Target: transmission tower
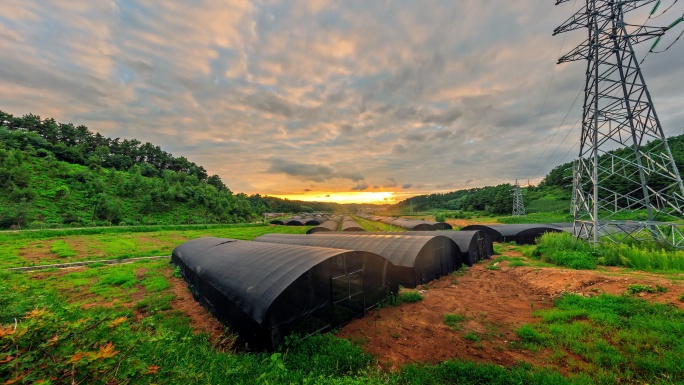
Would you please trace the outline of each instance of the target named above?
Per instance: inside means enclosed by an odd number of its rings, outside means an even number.
[[[524,203],[520,187],[517,180],[516,180],[515,184],[513,188],[513,209],[512,216],[526,216],[525,210]]]
[[[676,246],[684,245],[680,228],[668,221],[681,217],[684,204],[684,188],[661,126],[632,45],[655,38],[659,40],[666,31],[680,22],[680,18],[666,27],[651,27],[643,25],[630,25],[625,22],[625,14],[655,2],[651,15],[661,2],[654,0],[585,0],[586,4],[569,19],[554,31],[554,35],[579,29],[587,30],[589,38],[558,60],[559,64],[583,59],[587,61],[580,152],[573,171],[573,209],[575,234],[590,239],[595,245],[601,240],[621,241],[627,237],[665,241]],[[556,0],[557,5],[570,0]]]

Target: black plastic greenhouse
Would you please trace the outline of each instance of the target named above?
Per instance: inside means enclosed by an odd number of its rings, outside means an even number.
[[[407,287],[415,287],[420,284],[426,283],[457,270],[461,267],[461,251],[457,244],[447,237],[440,235],[411,236],[399,235],[331,234],[324,231],[310,235],[296,234],[268,234],[257,237],[254,241],[263,242],[338,248],[348,250],[357,250],[370,252],[383,256],[395,265],[393,275],[398,283]]]
[[[561,232],[562,230],[552,225],[542,224],[502,224],[498,225],[471,225],[463,227],[461,230],[481,230],[489,234],[494,242],[511,242],[513,241],[519,244],[534,244],[537,238],[543,234],[549,232]]]
[[[341,231],[347,232],[354,231],[361,232],[365,231],[357,222],[350,218],[346,217],[342,222]]]
[[[239,340],[250,348],[271,348],[281,344],[284,336],[291,332],[307,334],[340,326],[361,315],[391,294],[397,294],[398,288],[397,283],[390,281],[393,265],[383,257],[369,252],[316,247],[299,246],[243,241],[221,238],[200,238],[183,243],[173,250],[171,262],[180,267],[181,273],[191,288],[193,295],[219,319],[238,333]]]
[[[429,236],[440,235],[445,236],[453,240],[458,246],[461,252],[461,259],[462,263],[471,266],[481,259],[489,259],[493,254],[493,246],[491,237],[486,232],[479,230],[473,231],[434,231],[430,232],[418,231],[366,232],[365,233],[359,232],[353,234],[386,235],[423,236]],[[331,232],[330,234],[343,234],[338,232]]]
[[[317,226],[313,227],[306,232],[307,234],[311,234],[316,232],[323,231],[327,232],[336,231],[339,225],[337,221],[332,220],[328,220]]]

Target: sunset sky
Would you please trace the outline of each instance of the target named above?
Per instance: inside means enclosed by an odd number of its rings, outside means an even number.
[[[0,110],[20,116],[29,113],[86,126],[107,136],[150,141],[176,156],[184,156],[220,176],[232,191],[341,202],[392,202],[413,195],[521,181],[537,182],[552,168],[577,156],[582,97],[569,109],[583,86],[586,63],[555,64],[557,59],[586,37],[585,30],[553,37],[552,30],[566,20],[584,1],[571,1],[554,7],[555,0],[331,1],[164,1],[2,0],[0,19]],[[649,55],[642,67],[666,135],[684,133],[684,89],[684,42],[666,52]],[[650,23],[664,26],[684,12],[684,5],[676,3],[671,11]],[[683,22],[675,32],[664,36],[663,48],[679,35]],[[632,22],[641,24],[646,18],[643,11]],[[651,43],[638,47],[641,58]]]

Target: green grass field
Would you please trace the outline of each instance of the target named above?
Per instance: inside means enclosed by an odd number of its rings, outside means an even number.
[[[170,255],[173,248],[183,242],[191,239],[208,236],[249,240],[267,233],[305,233],[309,227],[256,225],[248,226],[204,226],[200,228],[188,226],[177,229],[167,229],[161,228],[157,231],[146,231],[126,232],[116,227],[67,231],[48,231],[4,232],[0,233],[0,268],[18,267],[95,260],[123,259],[137,257]]]
[[[432,364],[409,364],[393,371],[382,370],[373,357],[363,352],[359,344],[327,334],[303,339],[292,337],[279,351],[258,353],[238,352],[227,349],[233,337],[228,329],[219,340],[193,332],[190,317],[172,305],[178,296],[173,289],[173,282],[183,284],[167,260],[150,260],[118,265],[97,264],[77,269],[53,269],[29,273],[0,271],[0,365],[0,383],[72,384],[143,384],[158,383],[181,384],[427,384],[622,384],[626,383],[675,384],[684,382],[684,313],[670,305],[651,304],[635,297],[605,295],[589,298],[572,295],[560,296],[553,308],[536,312],[539,322],[524,325],[517,330],[517,340],[511,342],[512,349],[538,351],[569,371],[564,375],[554,370],[523,363],[510,367],[464,361],[448,361]],[[101,259],[123,258],[134,255],[169,254],[172,248],[186,240],[202,236],[213,236],[248,239],[270,232],[305,232],[305,227],[269,226],[231,227],[67,235],[61,234],[0,234],[3,238],[0,260],[3,268],[50,260],[63,261],[94,257]],[[506,261],[510,267],[549,265],[533,259],[503,256],[481,263],[494,264]],[[468,320],[459,314],[446,314],[442,323],[456,331]],[[473,332],[462,337],[476,342],[487,335]],[[520,251],[526,247],[501,245],[501,252]],[[419,299],[416,294],[406,294],[407,298],[396,305]],[[469,273],[469,268],[454,273],[454,279]],[[73,255],[88,249],[88,256]],[[35,256],[50,255],[45,260]]]

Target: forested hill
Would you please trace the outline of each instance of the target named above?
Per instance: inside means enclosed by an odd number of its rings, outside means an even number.
[[[149,142],[143,143],[135,139],[112,139],[93,132],[83,125],[63,124],[31,114],[18,118],[0,110],[0,228],[19,227],[48,227],[123,224],[222,223],[244,222],[259,216],[264,212],[328,211],[335,209],[335,205],[291,201],[257,195],[233,194],[218,175],[209,176],[204,168],[183,157],[175,157]]]
[[[459,210],[471,212],[475,211],[499,215],[508,215],[512,212],[513,194],[513,187],[510,183],[496,186],[490,186],[456,191],[447,193],[416,196],[403,201],[396,205],[399,209],[406,211],[410,208],[417,211],[438,210]],[[568,162],[557,166],[549,172],[538,186],[531,186],[522,188],[525,205],[531,204],[532,211],[568,211],[571,193],[572,173],[572,163]],[[684,175],[684,134],[668,138],[668,143],[680,173]],[[616,191],[620,191],[624,187],[610,180],[604,181]],[[611,152],[617,155],[625,151],[633,151],[629,149],[619,149]],[[604,157],[600,161],[609,162],[608,157]],[[647,151],[654,143],[644,146]],[[651,183],[659,183],[655,179]]]

